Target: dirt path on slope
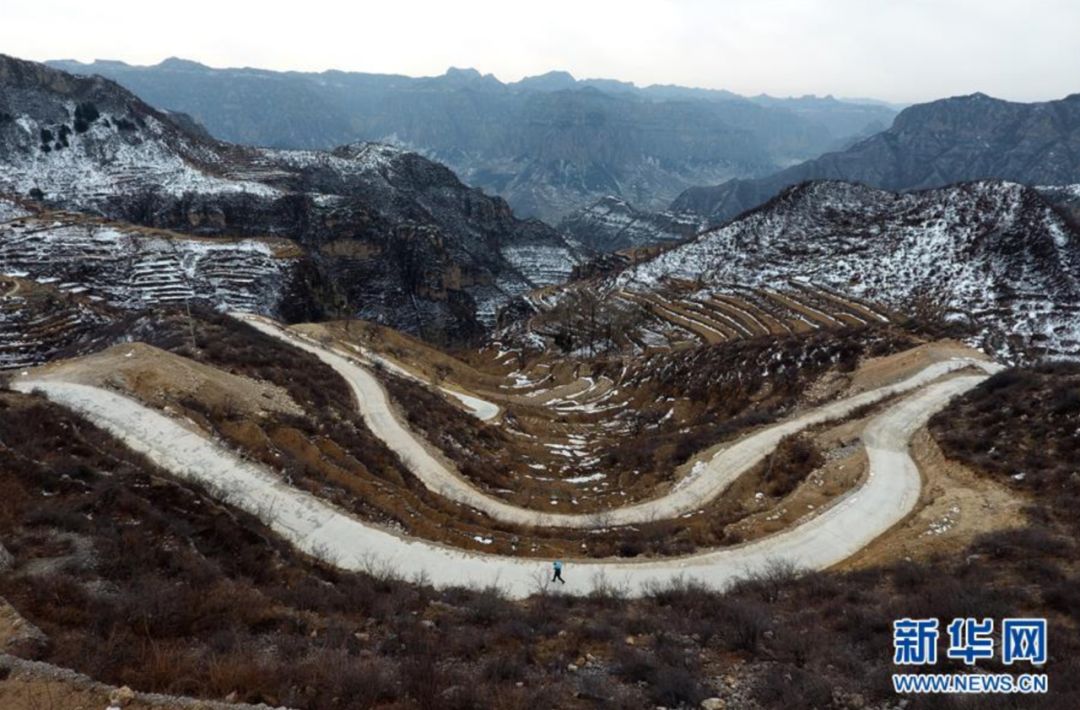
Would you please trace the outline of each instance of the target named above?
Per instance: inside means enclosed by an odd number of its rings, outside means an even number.
[[[867,360],[852,374],[849,391],[855,393],[875,389],[889,383],[908,377],[935,362],[957,358],[969,359],[995,371],[1002,368],[994,366],[991,360],[982,353],[958,341],[948,340],[940,340],[911,348],[894,354]]]

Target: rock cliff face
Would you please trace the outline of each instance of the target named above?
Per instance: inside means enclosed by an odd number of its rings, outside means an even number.
[[[77,77],[37,64],[0,56],[0,191],[38,200],[49,207],[81,211],[135,224],[209,237],[285,237],[299,244],[311,269],[319,274],[309,291],[328,315],[357,314],[438,340],[461,340],[477,336],[494,321],[495,311],[517,293],[563,279],[581,259],[584,252],[544,224],[516,219],[505,201],[464,186],[450,170],[413,153],[383,145],[355,144],[327,152],[256,149],[221,143],[152,108],[107,79]]]
[[[155,106],[187,112],[223,140],[281,148],[323,149],[360,140],[401,144],[451,166],[465,182],[506,198],[517,213],[553,221],[610,193],[646,209],[660,209],[686,187],[761,174],[815,155],[891,120],[895,112],[885,107],[809,97],[800,99],[744,98],[731,93],[666,86],[645,87],[609,80],[578,80],[562,71],[507,84],[471,69],[452,69],[443,76],[424,78],[340,72],[312,74],[241,69],[214,69],[174,58],[152,67],[136,67],[117,62],[53,62],[54,66],[80,74],[101,74],[119,82]]]
[[[672,210],[694,212],[719,224],[770,199],[786,187],[808,180],[846,180],[894,191],[928,189],[958,182],[994,178],[1036,186],[1080,183],[1080,93],[1058,101],[1031,104],[1013,103],[977,94],[908,107],[898,115],[891,128],[860,142],[845,151],[828,154],[764,178],[749,180],[733,180],[717,186],[692,188],[680,195],[672,204]]]

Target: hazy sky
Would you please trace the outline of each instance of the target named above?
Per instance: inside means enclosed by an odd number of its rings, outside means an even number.
[[[422,75],[440,74],[449,66],[470,66],[508,81],[554,69],[565,69],[577,76],[731,89],[744,94],[800,95],[808,93],[874,97],[909,102],[980,91],[1017,101],[1056,98],[1080,91],[1080,0],[657,0],[646,2],[595,0],[497,1],[475,0],[352,2],[240,2],[193,0],[167,4],[144,0],[4,0],[0,9],[0,52],[34,60],[111,58],[149,65],[171,55],[194,59],[210,65],[310,70],[337,69]]]

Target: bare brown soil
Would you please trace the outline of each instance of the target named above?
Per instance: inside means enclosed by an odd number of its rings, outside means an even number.
[[[937,444],[925,430],[913,437],[912,453],[923,477],[923,488],[916,510],[904,521],[840,566],[845,570],[913,560],[924,560],[960,553],[981,535],[1022,527],[1028,522],[1023,510],[1029,503],[1029,499],[984,476],[980,476],[961,463],[945,458]]]
[[[521,603],[502,601],[494,591],[430,590],[385,575],[344,575],[301,558],[252,519],[164,476],[75,416],[33,398],[3,394],[0,417],[0,533],[15,556],[15,572],[0,576],[0,593],[52,640],[43,658],[110,683],[151,691],[268,702],[308,709],[387,707],[503,708],[694,707],[706,696],[718,696],[731,708],[895,707],[891,686],[891,621],[902,616],[951,618],[974,610],[987,616],[1046,616],[1051,624],[1051,694],[1040,699],[1039,708],[1074,709],[1080,701],[1080,584],[1075,516],[1055,459],[1075,444],[1067,375],[1046,373],[986,385],[951,406],[933,426],[938,437],[957,431],[957,452],[968,427],[1003,426],[994,436],[1040,437],[1040,448],[1012,445],[998,464],[1007,472],[1023,460],[1026,478],[1001,483],[1031,496],[1025,526],[976,536],[966,548],[960,541],[898,563],[796,577],[779,569],[720,595],[690,586],[658,589],[643,600],[624,600],[604,589],[583,600],[544,594]],[[46,682],[37,696],[20,695],[12,673],[0,685],[3,700],[63,698],[102,700],[103,695],[66,695]],[[972,488],[996,471],[944,472]],[[851,433],[840,426],[813,435],[845,442]],[[907,708],[941,708],[931,699],[911,698]],[[91,555],[77,553],[72,537],[89,543]],[[962,665],[944,660],[941,671],[963,671]],[[991,661],[984,670],[1007,671]],[[306,401],[300,388],[292,399]],[[1014,426],[1025,414],[1027,427]]]
[[[910,376],[934,362],[956,357],[990,360],[983,353],[960,342],[946,339],[930,342],[885,356],[869,360],[861,365],[852,375],[850,385],[851,392],[855,393],[877,388]]]
[[[126,344],[89,358],[47,367],[44,372],[119,389],[155,407],[178,413],[289,478],[296,485],[390,529],[472,550],[542,556],[680,554],[750,538],[776,529],[776,520],[789,519],[789,507],[772,520],[766,519],[787,493],[754,499],[760,477],[746,477],[743,491],[690,518],[583,536],[575,531],[525,530],[493,522],[429,492],[362,426],[344,382],[319,362],[230,321],[197,320],[197,350],[190,349],[182,321],[177,321],[174,340],[161,336],[164,344],[197,359],[186,358],[148,346]],[[645,363],[594,363],[576,368],[550,367],[546,378],[560,394],[546,406],[505,401],[506,424],[481,424],[428,387],[384,373],[384,379],[409,424],[427,435],[434,451],[449,457],[463,473],[493,492],[521,505],[557,511],[592,512],[661,494],[683,475],[701,450],[710,451],[791,410],[808,384],[860,352],[902,346],[904,339],[868,331],[841,339],[825,334],[810,338],[739,342],[692,353],[659,355]],[[583,403],[602,400],[620,388],[613,412],[559,411],[558,402]],[[458,361],[450,367],[444,383],[460,373],[481,379],[474,369]],[[728,528],[750,514],[760,521],[743,529]],[[739,373],[764,367],[750,382]],[[587,372],[593,391],[582,394]],[[357,324],[339,324],[346,336]],[[785,366],[787,361],[804,363],[801,370]],[[498,376],[485,375],[489,386]],[[636,447],[625,445],[629,434]]]
[[[796,409],[814,387],[812,401],[817,403],[846,392],[849,379],[843,368],[854,366],[861,356],[907,346],[910,342],[901,337],[870,331],[857,331],[843,335],[824,333],[804,338],[793,337],[757,339],[651,356],[641,361],[599,361],[577,371],[579,379],[560,385],[549,379],[549,396],[506,398],[489,389],[471,391],[497,402],[505,409],[503,424],[484,424],[462,415],[457,406],[418,384],[384,377],[406,420],[474,482],[518,505],[562,512],[594,512],[659,495],[680,479],[700,456]],[[826,394],[816,386],[828,374],[837,382]]]
[[[304,560],[252,519],[150,469],[101,432],[59,408],[23,396],[5,395],[0,420],[0,531],[15,557],[15,572],[0,576],[0,592],[51,639],[45,658],[117,686],[289,705],[307,710],[378,707],[541,708],[696,706],[703,697],[717,696],[732,708],[892,707],[891,621],[902,616],[951,618],[975,610],[990,617],[1045,615],[1051,623],[1050,693],[1038,706],[1064,710],[1080,703],[1080,633],[1077,626],[1080,551],[1074,535],[1058,525],[1062,498],[1033,487],[1031,505],[1046,508],[1023,528],[980,535],[965,549],[944,548],[932,559],[796,577],[778,569],[720,595],[688,585],[659,589],[642,600],[626,600],[606,589],[582,599],[545,594],[516,604],[484,590],[435,591],[384,575],[346,575]],[[46,683],[21,696],[21,679],[11,674],[0,682],[0,698],[11,703],[57,698],[100,702],[105,696],[70,694]],[[69,559],[72,549],[54,542],[72,534],[91,543],[89,563],[41,564],[51,559]],[[931,700],[912,698],[909,709],[938,708]],[[963,671],[962,664],[944,661],[942,671]],[[978,403],[983,393],[957,406]],[[985,671],[1007,670],[991,662]]]
[[[35,370],[35,376],[54,376],[67,380],[116,390],[134,397],[160,410],[190,400],[198,401],[205,407],[224,409],[239,417],[260,418],[273,414],[299,416],[303,412],[286,390],[273,384],[224,371],[143,343],[129,343],[115,346],[89,356],[48,365]]]
[[[98,684],[50,678],[44,674],[22,671],[13,673],[0,682],[0,706],[8,710],[103,710],[109,706],[111,697],[115,692]],[[163,702],[158,704],[150,704],[134,700],[124,705],[125,710],[178,710],[191,707],[191,704]]]

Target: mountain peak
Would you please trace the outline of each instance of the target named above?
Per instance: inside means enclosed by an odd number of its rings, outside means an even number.
[[[189,117],[155,111],[118,85],[102,78],[75,76],[40,64],[0,58],[0,87],[0,112],[0,193],[29,196],[54,208],[89,212],[109,219],[209,237],[235,237],[289,234],[291,253],[311,254],[331,242],[342,248],[326,258],[329,272],[359,315],[448,340],[467,341],[494,323],[496,312],[517,294],[566,279],[585,254],[546,224],[517,220],[504,200],[465,186],[447,166],[394,146],[370,142],[347,145],[332,152],[275,150],[222,143],[207,137]],[[225,304],[288,316],[294,284],[303,313],[314,303],[295,270],[273,285],[271,296],[258,289]],[[32,264],[49,272],[75,260],[51,257],[47,248],[34,255]],[[33,271],[4,260],[6,250],[0,247],[0,271]],[[368,284],[379,283],[378,297],[372,299]],[[131,281],[126,271],[120,271],[120,281]]]
[[[554,70],[539,75],[524,77],[514,85],[519,87],[543,91],[560,90],[576,87],[577,81],[573,75],[568,72],[559,70]]]
[[[465,68],[449,67],[444,74],[445,77],[450,78],[475,80],[483,78],[483,76],[477,69],[469,67]]]
[[[490,88],[501,87],[502,83],[491,73],[484,74],[474,68],[465,68],[451,67],[438,79],[444,84],[454,88],[471,88],[475,87]]]
[[[641,208],[660,209],[688,186],[752,174],[761,174],[797,159],[818,155],[850,137],[861,138],[893,120],[892,110],[780,99],[760,107],[729,92],[671,86],[636,87],[633,83],[601,78],[577,78],[564,67],[508,83],[465,63],[425,77],[345,71],[285,72],[245,67],[211,68],[178,56],[153,66],[55,65],[81,75],[97,73],[126,85],[151,105],[184,112],[197,119],[215,137],[233,142],[278,148],[325,149],[359,140],[379,140],[404,145],[443,160],[475,186],[499,194],[524,215],[556,220],[608,193],[620,194]]]
[[[908,107],[909,109],[930,106],[937,106],[941,105],[954,106],[989,104],[1006,105],[1016,103],[1011,101],[992,96],[983,92],[973,92],[975,93],[944,98],[922,104],[918,104]]]
[[[157,65],[160,68],[174,70],[204,70],[208,68],[207,66],[195,61],[176,57],[168,57]]]
[[[563,70],[553,70],[541,74],[525,78],[527,79],[556,79],[572,81],[576,81],[575,77],[570,72]]]
[[[23,60],[7,55],[0,54],[0,84],[6,89],[16,88],[21,89],[43,89],[70,97],[78,95],[84,95],[97,90],[102,90],[107,86],[112,87],[112,93],[127,94],[124,90],[110,81],[99,76],[93,77],[72,74],[40,63]]]
[[[1080,182],[1080,172],[1070,148],[1080,135],[1080,101],[1062,100],[1038,103],[1021,103],[999,99],[980,92],[911,106],[898,113],[891,128],[859,141],[846,150],[827,154],[763,178],[731,181],[714,187],[690,188],[672,203],[671,209],[705,215],[716,224],[724,222],[746,210],[762,204],[789,186],[808,180],[838,178],[896,191],[928,189],[975,179],[996,178],[1031,185],[1062,185]]]

